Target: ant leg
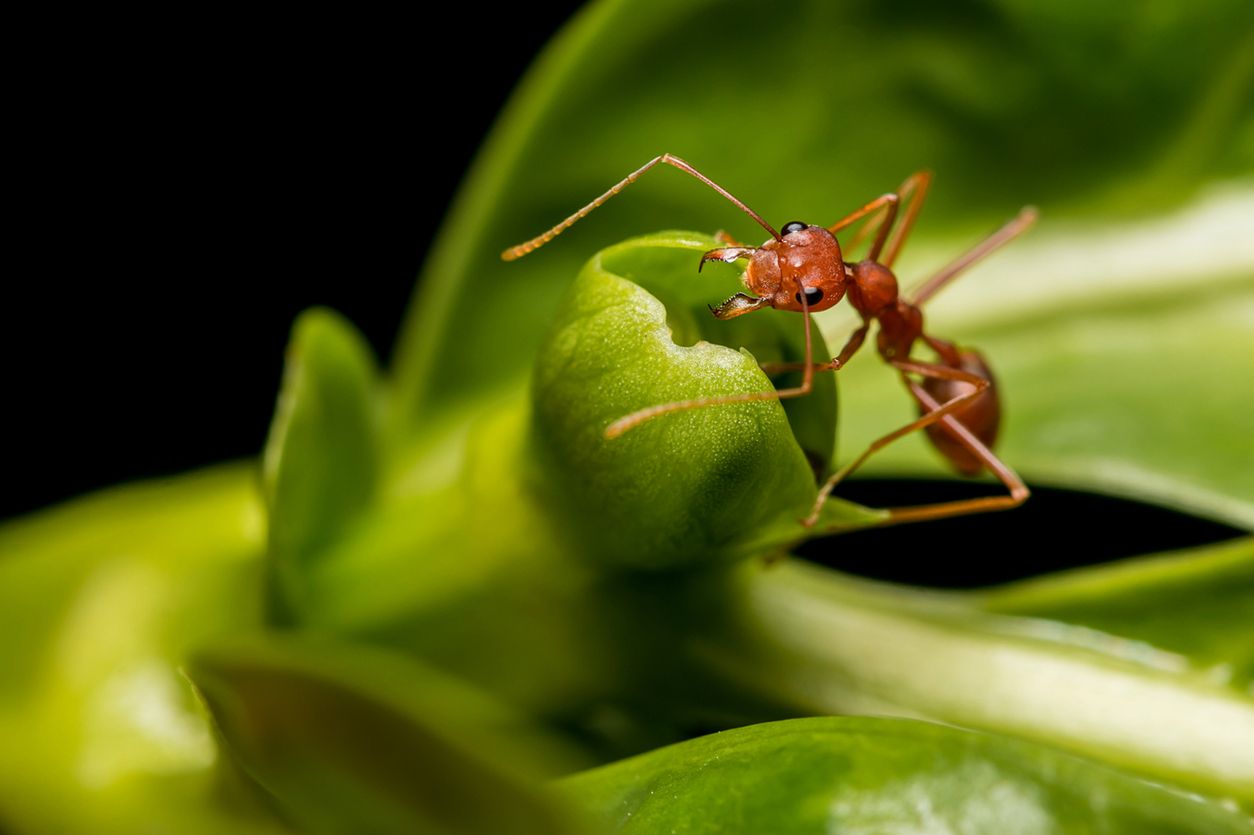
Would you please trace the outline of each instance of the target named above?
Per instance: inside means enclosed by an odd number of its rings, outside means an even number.
[[[894,360],[889,363],[899,370],[904,381],[918,400],[917,388],[927,400],[926,413],[919,418],[875,440],[858,456],[831,476],[820,489],[810,514],[802,523],[808,527],[816,523],[823,505],[836,486],[866,461],[871,455],[906,435],[942,420],[948,428],[951,424],[961,427],[962,442],[969,438],[990,456],[993,455],[959,422],[950,416],[953,411],[976,397],[989,387],[990,383],[987,379],[953,367],[910,360],[904,361]],[[926,377],[967,383],[973,386],[972,390],[958,395],[942,404],[937,403],[926,391],[907,377],[906,373],[916,373]],[[907,519],[898,519],[896,509],[891,509],[889,523]],[[1001,470],[1009,472],[1007,467],[994,457]],[[970,449],[972,453],[987,462],[977,449]],[[990,471],[1001,474],[992,464],[988,464]],[[1001,496],[994,501],[1006,501]],[[925,515],[916,518],[931,518]],[[939,515],[955,515],[943,513]]]
[[[800,385],[792,388],[750,392],[733,395],[700,398],[655,405],[629,414],[610,423],[603,433],[607,439],[613,439],[647,421],[665,414],[712,406],[781,399],[803,396],[810,393],[816,366],[813,362],[812,326],[808,308],[803,295],[802,299],[804,330],[804,361],[802,365],[803,377]]]
[[[534,238],[505,250],[501,255],[503,260],[511,261],[526,255],[547,243],[621,191],[658,164],[666,164],[679,169],[702,182],[728,200],[756,221],[777,240],[781,239],[780,234],[755,212],[737,198],[682,159],[667,153],[654,158],[613,186],[606,192],[549,230]]]
[[[932,172],[925,170],[914,173],[903,182],[898,191],[907,202],[899,225],[894,229],[880,262],[891,268],[912,229],[925,200],[931,184]]]
[[[724,230],[719,229],[714,236],[716,240],[725,245],[735,247],[745,247],[745,245],[740,242]]]
[[[759,364],[759,368],[769,376],[779,374],[805,370],[806,364],[799,362],[769,362]],[[832,360],[827,362],[813,364],[809,366],[817,373],[837,369]]]
[[[833,235],[865,217],[879,211],[878,217],[874,217],[864,225],[850,241],[849,248],[856,247],[874,228],[875,237],[867,256],[868,260],[879,261],[890,267],[908,234],[921,208],[932,178],[931,172],[925,170],[914,173],[903,182],[897,191],[888,193],[865,205],[828,228]],[[894,229],[897,218],[898,207],[903,201],[907,204],[901,225]],[[879,255],[889,240],[889,232],[893,233],[887,256],[881,260]]]
[[[918,288],[910,302],[916,306],[920,306],[948,283],[964,271],[1031,228],[1038,218],[1038,212],[1034,207],[1029,206],[1023,208],[1017,216],[975,246],[933,275]]]
[[[918,506],[894,508],[889,509],[890,517],[884,524],[920,521],[1019,507],[1029,496],[1030,491],[1019,476],[960,422],[952,416],[945,416],[941,422],[951,436],[960,442],[992,472],[1006,488],[1010,495],[984,497]],[[913,396],[924,408],[935,409],[939,405],[921,385],[908,379],[907,384]]]
[[[842,246],[844,253],[849,253],[853,251],[870,235],[872,231],[878,231],[888,213],[886,209],[881,211],[880,214],[871,218],[854,232]]]
[[[814,365],[813,369],[817,372],[838,370],[846,365],[856,351],[862,346],[870,325],[869,320],[853,332],[838,355],[828,362]],[[803,363],[764,363],[759,365],[766,374],[781,373],[802,370],[806,367]]]
[[[884,213],[881,218],[874,221],[880,224],[881,231],[885,226],[891,226],[896,215],[897,207],[901,197],[893,191],[882,195],[866,204],[835,223],[826,228],[831,234],[835,235],[860,220],[879,211],[883,210]]]

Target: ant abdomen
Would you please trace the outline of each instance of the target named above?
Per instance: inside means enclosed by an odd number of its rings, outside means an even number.
[[[961,423],[986,447],[991,448],[997,438],[1001,413],[995,378],[988,364],[978,352],[972,349],[963,349],[959,353],[958,362],[954,367],[988,381],[988,387],[976,397],[960,405],[950,414]],[[929,439],[960,473],[969,476],[978,475],[984,468],[984,464],[942,421],[925,427]],[[970,392],[976,387],[970,382],[933,378],[926,378],[922,383],[923,388],[938,402],[944,403]],[[920,403],[919,414],[927,412]]]

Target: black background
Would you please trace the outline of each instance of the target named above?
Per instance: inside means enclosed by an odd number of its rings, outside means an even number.
[[[367,335],[381,358],[387,358],[423,256],[470,161],[509,93],[532,59],[578,4],[569,3],[515,4],[465,20],[451,7],[418,19],[304,18],[82,21],[70,31],[64,22],[31,21],[35,39],[17,103],[10,107],[11,136],[23,145],[16,170],[22,219],[10,230],[11,258],[0,322],[4,459],[0,520],[118,482],[179,472],[228,459],[254,456],[261,450],[275,401],[289,328],[299,310],[325,304],[345,314]],[[130,24],[160,31],[137,35]]]

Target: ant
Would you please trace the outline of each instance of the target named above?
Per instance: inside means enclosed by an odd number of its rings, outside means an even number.
[[[842,369],[864,343],[872,321],[878,321],[877,348],[884,362],[896,369],[918,408],[921,417],[876,440],[822,484],[811,512],[801,523],[813,527],[831,491],[871,455],[902,436],[923,428],[932,444],[962,474],[973,477],[987,467],[1005,487],[1009,494],[889,509],[885,524],[940,518],[1015,507],[1025,502],[1030,492],[1018,475],[991,451],[1000,423],[1000,406],[993,374],[980,353],[925,334],[921,306],[954,278],[1030,228],[1037,220],[1037,211],[1030,207],[925,281],[909,300],[901,297],[892,267],[913,227],[931,183],[931,173],[923,170],[908,177],[897,191],[881,195],[827,228],[792,220],[777,231],[747,205],[685,161],[668,153],[647,162],[599,197],[541,235],[503,251],[502,258],[510,262],[540,248],[660,163],[672,166],[704,183],[753,219],[772,236],[759,247],[743,245],[722,231],[716,236],[725,246],[703,253],[697,271],[710,261],[748,260],[742,280],[755,297],[739,292],[710,311],[719,319],[729,319],[768,307],[804,314],[804,363],[763,365],[768,373],[801,370],[801,384],[790,388],[665,403],[645,408],[613,421],[604,432],[610,440],[651,419],[674,412],[717,405],[798,397],[810,393],[814,373]],[[830,309],[846,296],[863,321],[833,360],[816,363],[813,356],[810,313]],[[851,247],[875,231],[866,259],[846,264],[836,234],[868,217]],[[916,359],[911,351],[920,340],[937,354],[936,362]]]

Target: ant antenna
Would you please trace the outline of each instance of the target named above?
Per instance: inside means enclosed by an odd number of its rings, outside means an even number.
[[[616,184],[599,197],[544,233],[530,240],[505,250],[501,255],[503,260],[512,261],[530,253],[547,243],[621,191],[650,169],[661,163],[674,167],[697,179],[718,193],[748,215],[768,232],[776,240],[782,240],[781,235],[760,216],[737,198],[682,159],[667,153],[654,158]]]

